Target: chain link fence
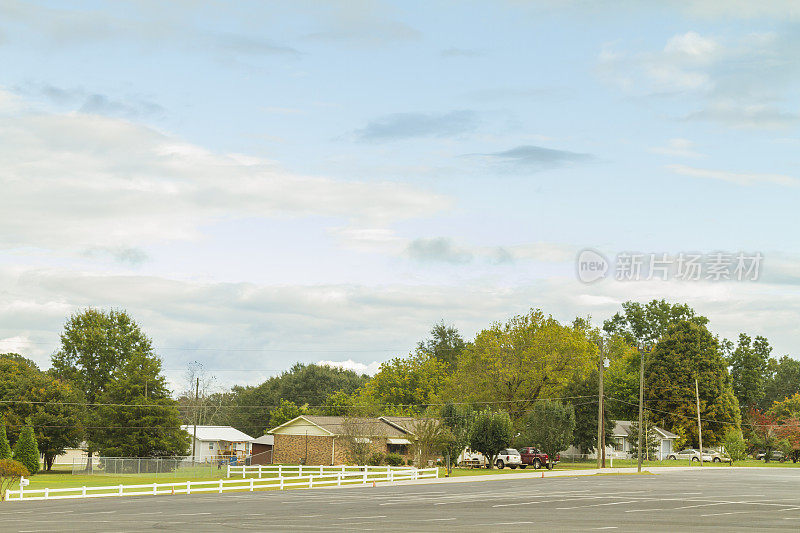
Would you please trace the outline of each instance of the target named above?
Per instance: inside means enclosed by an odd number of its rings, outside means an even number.
[[[172,477],[186,479],[214,476],[218,471],[224,472],[227,464],[231,461],[231,457],[207,457],[195,459],[191,457],[90,457],[72,459],[72,475],[123,475],[127,474],[136,475],[146,474],[158,477]],[[249,458],[237,460],[237,464],[250,464]]]

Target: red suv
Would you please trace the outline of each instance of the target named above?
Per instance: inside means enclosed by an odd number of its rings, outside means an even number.
[[[534,469],[538,469],[544,466],[549,469],[551,469],[560,461],[560,456],[558,453],[551,461],[547,454],[533,447],[520,448],[521,462],[523,463],[519,466],[524,469],[529,465],[532,465]]]

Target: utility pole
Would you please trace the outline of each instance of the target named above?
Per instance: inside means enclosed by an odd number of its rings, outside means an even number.
[[[702,435],[702,431],[700,411],[699,390],[698,381],[695,377],[696,398],[697,412],[698,432],[699,436],[700,456],[699,461],[701,468],[703,465],[703,458]]]
[[[600,353],[601,358],[599,366],[599,386],[598,409],[598,427],[597,450],[597,468],[605,468],[605,440],[604,407],[604,387],[603,382],[604,366],[604,355],[602,341]]]
[[[640,348],[640,365],[639,410],[638,442],[638,472],[641,473],[642,465],[643,438],[644,434],[643,429],[643,405],[644,383],[644,344]]]
[[[195,453],[197,437],[196,438],[197,432],[198,408],[199,401],[199,378],[200,377],[196,378],[195,401],[194,426],[193,433],[192,452],[193,464],[195,461]]]

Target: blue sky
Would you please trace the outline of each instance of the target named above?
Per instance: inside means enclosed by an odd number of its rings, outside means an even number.
[[[522,1],[470,2],[23,2],[0,0],[0,180],[7,203],[0,221],[0,345],[27,353],[45,365],[66,315],[87,306],[126,307],[152,335],[177,386],[182,367],[196,359],[219,371],[222,381],[256,381],[297,361],[349,361],[357,369],[409,351],[436,320],[453,323],[469,336],[491,322],[538,306],[562,320],[589,314],[598,324],[628,299],[664,298],[688,302],[710,317],[713,331],[732,338],[741,330],[770,337],[778,354],[793,352],[798,340],[797,211],[800,108],[799,9],[793,2],[696,1],[640,2]],[[586,247],[605,253],[760,252],[765,256],[761,280],[743,283],[653,281],[581,283],[575,277],[575,256]]]

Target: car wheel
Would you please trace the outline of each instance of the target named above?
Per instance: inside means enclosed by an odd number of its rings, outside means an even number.
[[[677,457],[674,455],[670,455],[669,457],[668,455],[668,460],[677,460]]]
[[[554,464],[552,463],[548,463],[547,465],[547,469],[550,470],[552,470],[554,466]]]
[[[540,460],[536,459],[534,462],[533,467],[534,465],[534,469],[538,469],[537,470],[541,468],[541,464]]]
[[[716,463],[722,462],[721,461],[721,459],[717,457],[714,457],[712,461]]]
[[[509,465],[509,467],[513,470],[517,468],[517,466],[515,465]]]
[[[779,461],[780,463],[784,463],[785,462],[785,458],[780,458]]]
[[[524,469],[528,466],[524,464],[520,465],[521,470],[522,469]]]
[[[496,463],[497,468],[502,470],[504,467],[505,466],[503,461],[502,460],[498,460]]]
[[[691,461],[694,462],[699,462],[699,458],[697,457],[692,457]]]

